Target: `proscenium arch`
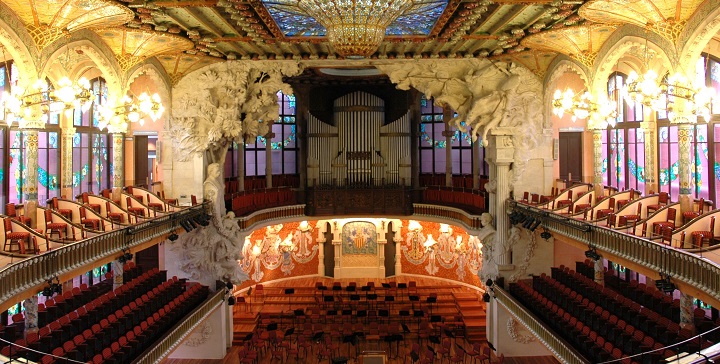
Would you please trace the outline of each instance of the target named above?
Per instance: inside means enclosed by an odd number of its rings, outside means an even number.
[[[626,32],[631,32],[636,33],[638,27],[630,26],[631,28],[622,27],[606,43],[596,59],[595,71],[593,75],[591,84],[593,88],[592,92],[597,95],[606,92],[607,80],[611,73],[615,71],[619,60],[628,57],[628,51],[634,47],[638,47],[643,48],[647,45],[649,51],[653,53],[653,59],[647,67],[655,70],[660,77],[666,72],[671,72],[675,69],[672,66],[671,57],[676,58],[666,53],[664,49],[652,41],[659,40],[659,36],[651,36],[655,33],[647,33],[649,38],[643,38],[633,34],[622,35]],[[620,37],[617,40],[613,40],[616,34]],[[662,65],[662,69],[657,69],[658,65]],[[647,70],[637,70],[641,73]],[[607,44],[611,44],[606,48]]]
[[[710,0],[705,2],[699,7],[688,21],[686,26],[680,36],[678,46],[680,48],[679,64],[694,68],[696,60],[700,57],[703,50],[710,41],[720,30],[720,0]]]

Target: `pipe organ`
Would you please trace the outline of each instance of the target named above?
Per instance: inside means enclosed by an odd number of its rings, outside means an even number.
[[[323,185],[339,186],[410,185],[410,112],[399,119],[385,125],[385,109],[384,100],[367,92],[355,92],[342,96],[334,101],[333,126],[320,120],[311,114],[308,115],[308,162],[308,186]]]

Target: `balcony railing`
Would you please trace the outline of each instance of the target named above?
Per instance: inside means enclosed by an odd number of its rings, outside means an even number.
[[[188,219],[205,212],[205,205],[199,205],[122,229],[116,230],[55,249],[8,265],[0,271],[0,302],[4,302],[26,290],[48,281],[53,278],[119,253],[124,249],[135,247],[152,239],[169,233],[177,229],[179,220]]]
[[[573,239],[649,269],[669,275],[672,279],[680,281],[699,289],[714,298],[720,300],[720,270],[720,266],[696,254],[603,227],[594,225],[557,214],[531,206],[508,200],[506,209],[518,211],[542,221],[542,226],[553,232]]]
[[[134,362],[138,364],[150,364],[159,363],[166,357],[201,323],[217,309],[224,309],[223,302],[225,295],[225,290],[218,290],[199,307],[196,309],[187,317],[171,329],[157,342],[149,349],[140,355]]]
[[[590,363],[568,343],[557,334],[552,331],[540,320],[534,315],[525,309],[523,305],[521,304],[500,287],[496,286],[493,289],[496,301],[514,316],[539,340],[553,353],[555,357],[563,363],[576,364]]]
[[[419,204],[413,204],[414,216],[422,216],[436,219],[451,220],[469,229],[481,229],[480,216],[478,215],[472,215],[461,209],[439,205],[423,204]]]

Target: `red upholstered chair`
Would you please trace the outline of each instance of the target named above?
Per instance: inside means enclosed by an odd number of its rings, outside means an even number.
[[[31,221],[29,217],[17,215],[17,208],[15,204],[13,203],[10,203],[6,204],[6,215],[10,217],[27,225],[30,225]]]
[[[147,195],[148,206],[155,211],[164,211],[165,207],[166,206],[162,203],[156,202],[149,202],[151,201],[149,192]]]
[[[53,197],[48,205],[51,205],[51,208],[56,211],[61,215],[72,221],[72,210],[68,209],[60,209],[59,207],[59,203],[57,197]]]
[[[101,193],[104,198],[109,199],[113,201],[115,204],[120,205],[121,205],[121,201],[119,200],[112,200],[112,194],[110,189],[105,189],[101,191]]]
[[[693,231],[691,234],[693,248],[698,248],[703,246],[706,241],[710,246],[711,241],[714,237],[714,231],[715,215],[710,218],[709,231]]]
[[[572,195],[573,190],[571,190],[569,191],[568,192],[568,198],[564,200],[558,200],[556,203],[555,208],[559,209],[562,208],[563,208],[573,204]],[[571,212],[572,210],[568,211]]]
[[[660,192],[658,196],[658,203],[656,204],[652,204],[647,206],[647,214],[649,215],[654,212],[667,205],[669,201],[669,194],[666,192]]]
[[[124,223],[124,214],[119,212],[111,212],[111,205],[110,201],[106,201],[106,214],[108,219],[111,220],[112,228],[114,228],[114,223]]]
[[[693,211],[689,211],[683,212],[683,223],[686,223],[691,220],[701,215],[704,211],[705,203],[704,198],[700,198],[699,200],[695,200],[693,206]]]
[[[82,203],[95,211],[95,212],[100,213],[101,211],[101,205],[99,204],[93,204],[89,203],[89,193],[85,192],[81,194],[82,202]]]
[[[129,195],[126,198],[127,207],[127,211],[131,214],[129,215],[135,217],[135,223],[139,222],[138,221],[138,217],[145,217],[145,209],[141,207],[132,207],[132,199]]]
[[[194,206],[198,204],[197,199],[195,195],[191,195],[191,205]]]
[[[160,191],[160,196],[162,200],[163,200],[167,203],[173,205],[177,205],[178,203],[177,199],[171,198],[166,198],[165,194],[163,190]]]
[[[619,217],[618,225],[620,226],[624,226],[637,223],[640,219],[641,214],[642,202],[638,202],[637,207],[636,214],[632,214],[624,215]]]
[[[65,232],[67,238],[67,230],[68,226],[67,223],[61,222],[53,222],[53,215],[51,210],[47,209],[44,210],[46,227],[45,230],[45,235],[48,237],[52,237],[52,234],[57,234],[59,240],[62,239],[62,232]]]
[[[675,227],[676,213],[676,208],[668,208],[667,214],[666,221],[654,222],[653,225],[653,233],[657,235],[661,234],[663,228],[668,227],[672,229],[676,228]]]
[[[12,224],[11,219],[7,217],[3,219],[4,223],[5,235],[5,242],[3,250],[9,252],[13,251],[12,248],[14,245],[18,247],[18,251],[22,254],[26,254],[26,246],[34,246],[31,241],[31,234],[28,232],[16,232],[12,231]],[[35,252],[37,253],[37,249],[38,248],[34,247]]]
[[[81,224],[87,228],[89,228],[98,231],[101,229],[100,219],[94,218],[87,218],[87,213],[85,207],[81,207],[79,208],[80,214],[80,220]]]
[[[604,209],[598,209],[596,212],[596,217],[597,219],[601,219],[607,216],[615,211],[615,200],[612,196],[609,200],[608,204],[608,208]]]

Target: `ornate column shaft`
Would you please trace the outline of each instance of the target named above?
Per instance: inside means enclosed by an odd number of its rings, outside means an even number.
[[[488,191],[496,196],[494,200],[491,197],[491,204],[494,204],[494,209],[496,233],[496,241],[500,247],[505,247],[508,239],[510,226],[507,216],[505,205],[506,201],[510,196],[511,186],[510,187],[511,179],[510,166],[514,160],[514,154],[515,150],[512,137],[518,131],[514,128],[494,128],[488,136],[488,147],[486,148],[487,158],[491,162],[491,180],[488,184]],[[503,249],[494,249],[495,261],[498,265],[499,269],[503,270],[503,265],[508,265],[512,264],[512,251]]]
[[[72,196],[73,183],[72,162],[73,139],[76,132],[75,128],[71,126],[62,128],[61,135],[62,140],[61,147],[61,169],[62,173],[61,178],[62,188],[61,195]]]
[[[603,182],[603,173],[602,168],[603,164],[602,155],[602,136],[605,130],[601,129],[593,129],[593,171],[594,175],[593,182],[593,186],[595,191],[596,201],[604,197]]]
[[[393,240],[395,243],[395,276],[402,274],[402,246],[403,240],[401,234],[401,230],[399,226],[394,235]]]
[[[38,130],[36,129],[23,130],[25,145],[25,170],[26,174],[25,181],[23,185],[23,190],[25,201],[25,216],[31,217],[31,226],[36,227],[36,214],[38,203]]]
[[[239,142],[238,145],[239,150],[238,151],[237,169],[238,173],[238,191],[244,191],[244,187],[245,161],[245,146],[244,142]]]
[[[275,136],[275,133],[269,132],[266,136],[266,164],[265,168],[266,180],[266,188],[272,188],[272,140]],[[269,128],[272,129],[272,122]]]
[[[452,174],[452,154],[451,147],[453,132],[450,127],[446,120],[445,125],[445,130],[441,133],[445,138],[445,162],[445,187],[453,187]],[[449,121],[449,117],[444,119]]]
[[[25,309],[24,315],[25,317],[25,328],[24,333],[26,337],[30,333],[34,333],[38,331],[38,296],[33,296],[28,298],[23,301],[23,306]]]
[[[124,268],[124,264],[117,260],[113,260],[112,262],[113,282],[113,290],[117,289],[121,286],[123,285],[124,281],[123,274]]]
[[[679,171],[680,195],[679,197],[681,212],[690,211],[692,207],[692,192],[691,165],[690,155],[691,149],[691,143],[693,131],[693,124],[682,123],[678,125],[678,144],[679,166]]]
[[[326,267],[324,261],[324,246],[326,242],[324,233],[320,230],[318,230],[318,237],[316,241],[318,244],[318,275],[321,277],[326,276]]]
[[[113,182],[112,184],[113,188],[121,188],[125,186],[124,175],[124,134],[116,133],[112,133],[113,145],[113,153],[112,155],[113,161],[112,178]]]
[[[602,286],[604,286],[604,270],[603,259],[601,258],[599,259],[594,261],[594,281]]]
[[[694,316],[694,297],[681,291],[680,298],[680,320],[679,324],[682,329],[688,329],[695,333]]]
[[[656,181],[657,181],[656,165],[657,165],[656,157],[657,149],[657,125],[654,120],[656,113],[654,112],[649,112],[645,114],[646,120],[651,120],[653,121],[642,122],[641,125],[644,136],[644,148],[645,164],[644,168],[645,174],[645,194],[647,194],[651,191],[659,192],[659,186]]]
[[[480,189],[480,165],[484,162],[480,158],[480,150],[482,143],[478,140],[472,143],[472,157],[474,162],[472,168],[473,189]]]

